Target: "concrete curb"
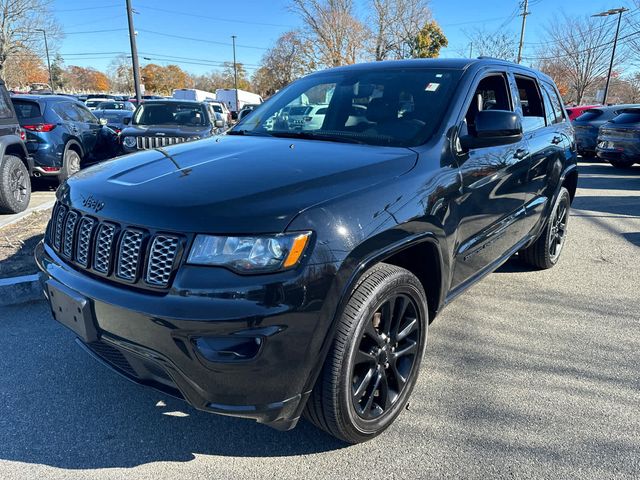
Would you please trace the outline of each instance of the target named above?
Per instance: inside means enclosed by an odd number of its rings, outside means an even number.
[[[40,274],[30,275],[0,279],[0,307],[14,305],[31,301],[41,300],[45,300],[40,279]]]
[[[50,201],[33,208],[30,208],[21,213],[12,215],[14,218],[5,223],[0,223],[0,229],[14,224],[18,222],[27,217],[33,213],[48,209],[53,207],[56,201],[55,199]]]

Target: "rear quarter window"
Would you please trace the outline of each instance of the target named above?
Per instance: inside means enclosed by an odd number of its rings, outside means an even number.
[[[41,116],[41,112],[38,104],[34,102],[17,100],[14,100],[13,103],[16,114],[19,120],[24,120],[33,119]]]

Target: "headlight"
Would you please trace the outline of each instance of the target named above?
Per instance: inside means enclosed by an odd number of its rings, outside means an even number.
[[[123,144],[127,147],[129,148],[133,148],[136,147],[137,143],[136,138],[131,136],[127,137],[126,136],[123,140]]]
[[[208,265],[223,266],[242,273],[258,273],[271,272],[291,268],[298,264],[309,241],[312,232],[297,232],[298,233],[261,236],[233,237],[225,236],[197,235],[188,257],[187,263],[201,265]]]

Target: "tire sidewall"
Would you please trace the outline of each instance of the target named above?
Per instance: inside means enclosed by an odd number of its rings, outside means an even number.
[[[428,329],[428,314],[426,308],[426,296],[422,288],[413,275],[399,272],[387,281],[382,283],[372,292],[353,325],[349,337],[349,342],[344,354],[344,360],[340,374],[339,396],[338,400],[340,404],[338,411],[342,413],[343,418],[341,423],[355,435],[365,440],[372,438],[383,432],[397,417],[404,410],[418,377],[421,363],[425,351]],[[400,396],[393,407],[379,418],[372,420],[365,420],[358,416],[352,403],[351,392],[351,374],[355,358],[354,352],[359,348],[360,341],[366,324],[388,296],[399,293],[406,294],[413,300],[417,307],[422,320],[417,355],[409,379]]]
[[[68,146],[64,155],[62,168],[59,177],[59,179],[61,182],[67,179],[74,174],[81,170],[80,168],[76,171],[71,171],[71,157],[75,156],[78,160],[78,166],[80,167],[81,163],[82,159],[80,154]]]
[[[4,182],[1,189],[3,199],[2,203],[5,205],[6,209],[13,213],[18,213],[23,211],[27,208],[30,201],[31,191],[31,185],[28,171],[21,159],[13,155],[5,155],[2,159],[1,176],[0,181]],[[22,202],[16,201],[10,188],[10,175],[16,169],[21,170],[26,180],[26,194]]]
[[[550,266],[556,265],[562,255],[567,238],[567,232],[569,227],[571,202],[570,199],[570,194],[566,188],[562,187],[558,195],[550,216],[548,224],[545,230],[545,256],[547,261]],[[549,253],[552,228],[552,223],[562,202],[566,202],[567,213],[565,237],[563,241],[562,249],[555,259],[552,258],[550,252]]]

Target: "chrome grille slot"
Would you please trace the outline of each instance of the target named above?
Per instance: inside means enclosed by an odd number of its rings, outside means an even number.
[[[116,226],[108,223],[103,223],[99,226],[98,230],[95,248],[94,263],[93,269],[107,276],[111,265],[111,256],[116,230]]]
[[[168,286],[171,274],[173,270],[178,251],[179,241],[177,237],[166,235],[157,235],[153,240],[151,245],[145,277],[145,282],[153,286],[164,287]]]
[[[80,222],[76,242],[76,254],[75,259],[77,263],[86,268],[88,268],[89,253],[91,242],[92,233],[96,222],[93,218],[87,217],[83,217]]]
[[[143,232],[139,230],[126,229],[121,238],[116,272],[116,276],[124,280],[131,282],[135,281],[137,277],[141,248],[144,236]]]
[[[55,215],[55,219],[53,229],[53,247],[59,252],[62,245],[62,239],[64,222],[66,211],[66,207],[60,205],[56,211]]]
[[[137,149],[142,149],[144,150],[149,149],[160,148],[173,145],[179,144],[189,140],[188,138],[180,137],[149,136],[137,136],[136,139],[136,145]]]
[[[72,258],[74,241],[75,230],[79,216],[77,212],[74,211],[70,211],[66,219],[64,233],[63,254],[68,258]]]

